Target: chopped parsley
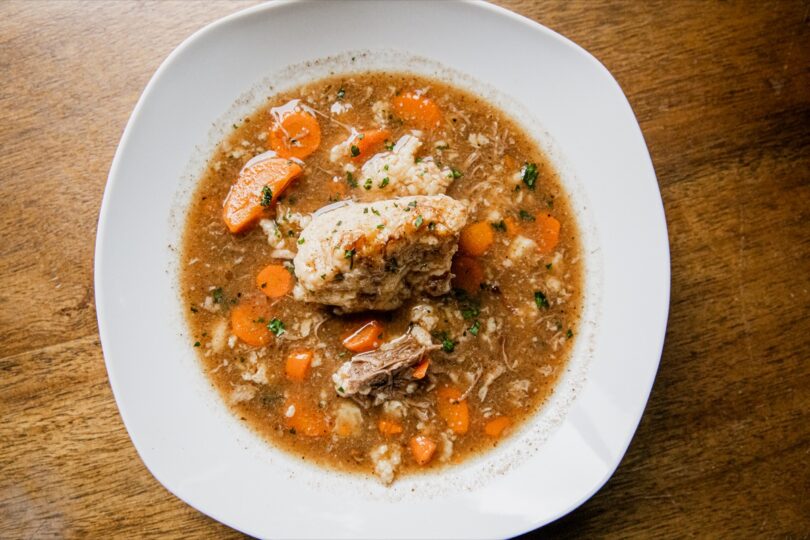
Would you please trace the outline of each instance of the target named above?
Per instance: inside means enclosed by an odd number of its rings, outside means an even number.
[[[273,194],[271,188],[266,185],[262,188],[261,195],[261,203],[260,201],[261,206],[266,207],[270,206],[272,199]]]
[[[389,183],[389,177],[384,177],[381,182],[380,181],[379,187],[382,188],[386,187]]]
[[[389,151],[393,150],[394,146],[394,143],[392,142],[386,142],[384,145],[385,149]]]
[[[443,351],[448,353],[453,352],[456,344],[454,340],[449,337],[446,331],[442,331],[440,332],[433,332],[433,336],[441,341]]]
[[[202,344],[198,341],[197,340],[194,344],[194,347],[200,347],[201,345]]]
[[[496,231],[505,232],[506,232],[507,228],[505,223],[504,220],[502,220],[498,222],[491,223],[491,225]]]
[[[337,99],[342,100],[345,96],[345,89],[342,87],[338,90],[337,95]]]
[[[300,246],[301,245],[305,243],[305,239],[303,238],[299,238],[297,242]]]
[[[458,179],[464,175],[459,170],[454,167],[451,170],[450,176],[454,179]]]
[[[371,178],[367,178],[365,182],[363,187],[365,188],[363,189],[370,190],[372,187],[372,182]]]
[[[417,205],[418,204],[416,200],[413,200],[408,203],[408,207],[410,207],[415,208]]]
[[[382,224],[377,225],[377,227],[375,228],[382,230],[380,229],[384,229],[385,225],[381,223]]]
[[[358,184],[353,175],[351,172],[347,172],[346,177],[346,181],[349,186],[353,188],[357,188]]]
[[[428,225],[428,230],[433,231],[434,231],[436,227],[436,223],[431,221]]]
[[[481,325],[479,320],[476,320],[474,323],[468,330],[473,336],[477,336],[479,332],[480,328]]]
[[[552,263],[549,263],[545,265],[545,266],[547,270],[551,270],[552,268]]]
[[[273,318],[267,325],[267,327],[274,335],[279,336],[285,333],[285,329],[284,324],[281,320],[277,318]]]
[[[528,221],[535,221],[535,216],[525,210],[521,209],[519,212],[519,216],[521,220]]]
[[[198,311],[198,309],[197,308],[192,306],[190,309],[192,313],[197,313]]]
[[[573,333],[571,329],[569,328],[566,333],[566,337],[567,339],[571,339],[573,337]]]
[[[355,249],[351,249],[349,250],[345,250],[344,253],[344,258],[349,259],[350,259],[350,269],[352,269],[353,268],[354,258],[356,254],[356,250]]]
[[[379,216],[380,216],[380,212],[373,207],[371,207],[371,210],[374,215]]]
[[[214,303],[222,303],[223,299],[223,291],[221,287],[215,288],[212,293]]]
[[[352,157],[356,157],[360,155],[360,151],[359,147],[355,145],[351,145],[350,150]]]
[[[422,215],[418,215],[416,219],[414,221],[414,226],[417,228],[421,227],[422,223],[423,225],[424,220]]]
[[[538,171],[536,163],[526,163],[522,170],[522,179],[524,183],[528,187],[533,190],[535,189],[536,181],[538,177]]]
[[[535,291],[534,295],[534,299],[538,309],[544,308],[548,308],[550,305],[546,296],[542,291]]]

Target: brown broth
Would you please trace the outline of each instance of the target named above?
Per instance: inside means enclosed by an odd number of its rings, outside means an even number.
[[[192,337],[205,371],[236,414],[274,445],[314,463],[357,472],[373,472],[370,450],[382,444],[401,444],[402,461],[397,475],[459,462],[477,453],[491,449],[533,415],[549,396],[565,367],[576,332],[581,306],[581,266],[577,224],[556,172],[535,142],[510,118],[475,95],[440,82],[408,74],[371,73],[327,78],[269,98],[267,104],[239,123],[218,147],[200,180],[188,212],[181,258],[181,286]],[[367,201],[374,192],[350,186],[341,163],[330,162],[330,149],[347,138],[346,127],[376,128],[374,103],[386,103],[399,91],[421,88],[441,107],[445,119],[439,129],[423,132],[421,154],[461,172],[446,194],[471,203],[471,222],[485,220],[494,223],[495,243],[482,258],[487,286],[481,290],[477,305],[457,296],[415,298],[394,312],[373,314],[385,324],[385,339],[395,338],[407,329],[411,306],[426,303],[442,314],[437,328],[456,342],[453,351],[432,353],[429,374],[409,398],[400,434],[385,436],[378,431],[378,421],[385,415],[383,405],[364,410],[358,435],[308,437],[289,428],[284,416],[290,396],[310,408],[334,430],[338,407],[349,400],[337,396],[331,376],[351,355],[340,341],[364,316],[338,317],[325,307],[298,302],[289,294],[271,305],[272,317],[283,321],[287,332],[264,347],[251,347],[230,336],[229,310],[237,303],[256,295],[264,299],[256,284],[256,274],[273,260],[267,234],[258,226],[244,234],[231,235],[222,223],[222,202],[246,161],[268,148],[267,134],[273,122],[269,109],[298,98],[319,112],[322,139],[317,151],[304,160],[304,173],[285,193],[276,210],[280,233],[287,239],[284,247],[294,251],[300,229],[295,214],[306,215],[333,201],[361,194]],[[470,421],[466,434],[453,434],[436,410],[436,387],[449,383],[463,391],[476,382],[466,400]],[[560,240],[553,252],[544,255],[533,249],[523,257],[508,258],[515,234],[537,240],[537,222],[531,218],[544,212],[553,215],[561,224]],[[289,351],[303,347],[317,351],[318,363],[304,383],[286,380],[283,363]],[[428,434],[439,446],[429,465],[417,466],[408,449],[408,441],[417,434]],[[500,438],[485,434],[484,424],[497,416],[508,416],[513,424]],[[539,173],[534,191],[519,179],[523,163],[535,163]],[[392,116],[384,115],[395,141],[413,127]],[[504,371],[491,385],[483,402],[478,395],[485,380],[500,365]],[[346,113],[330,115],[330,107],[337,101],[353,105]],[[539,306],[533,292],[543,291],[549,306]],[[301,334],[310,320],[309,335],[299,340],[287,339]],[[324,320],[315,331],[314,321]],[[472,332],[477,320],[478,334]]]

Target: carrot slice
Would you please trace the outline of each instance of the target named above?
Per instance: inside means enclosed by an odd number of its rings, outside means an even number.
[[[483,255],[489,248],[494,240],[494,235],[492,227],[487,221],[481,221],[466,226],[461,232],[459,240],[459,247],[461,251],[469,255],[478,256]]]
[[[271,158],[260,162],[242,171],[236,181],[231,187],[223,206],[223,219],[228,229],[233,233],[241,232],[253,225],[262,217],[265,209],[273,204],[293,180],[302,173],[302,168],[298,165],[285,159]]]
[[[435,442],[429,437],[423,435],[419,435],[412,438],[409,444],[410,450],[414,458],[419,465],[424,465],[430,462],[436,450],[437,446]]]
[[[360,133],[353,143],[352,154],[353,160],[359,162],[364,161],[382,147],[385,141],[391,137],[390,131],[383,129],[379,130],[369,130]]]
[[[308,349],[297,349],[290,352],[286,358],[285,367],[285,374],[287,379],[300,382],[306,379],[310,369],[311,364],[314,354],[312,350]]]
[[[272,264],[267,266],[259,272],[256,278],[256,282],[259,289],[267,296],[271,298],[278,298],[284,296],[292,289],[293,283],[293,277],[289,270],[281,265]]]
[[[281,120],[274,125],[270,132],[269,142],[272,149],[281,157],[304,159],[316,151],[320,144],[321,138],[321,130],[317,119],[312,115],[306,112],[296,111],[284,115]]]
[[[232,309],[230,315],[232,333],[245,343],[252,346],[262,346],[269,343],[272,336],[266,325],[269,319],[269,309],[265,297],[253,297],[244,300]]]
[[[485,424],[484,429],[485,434],[491,437],[500,437],[504,430],[512,425],[512,420],[508,417],[504,416],[500,416],[489,421]]]
[[[379,321],[373,320],[358,328],[349,335],[343,339],[343,346],[353,352],[365,352],[376,349],[382,344],[382,340],[384,328]]]
[[[450,429],[457,434],[463,434],[467,432],[469,427],[469,411],[466,399],[459,400],[463,394],[456,388],[451,386],[441,386],[438,390],[437,408],[439,414],[445,421]]]
[[[557,245],[559,240],[559,236],[561,225],[559,221],[549,214],[538,214],[536,218],[538,233],[537,243],[539,252],[544,254],[552,252]]]
[[[431,360],[427,357],[422,360],[420,364],[417,365],[413,372],[413,378],[419,380],[425,377]]]
[[[392,106],[394,114],[400,118],[415,125],[420,128],[425,130],[438,127],[441,123],[442,119],[442,112],[436,103],[425,95],[421,95],[411,91],[407,91],[392,99]]]
[[[329,432],[329,425],[325,417],[317,410],[308,406],[304,400],[291,398],[285,401],[282,411],[284,418],[285,427],[299,434],[309,437],[317,437],[325,435]]]
[[[481,285],[484,281],[484,274],[482,265],[478,260],[472,257],[464,256],[458,256],[454,258],[451,267],[451,271],[454,276],[452,280],[452,284],[454,288],[461,289],[472,295],[479,294]]]
[[[403,428],[401,424],[395,421],[382,419],[378,423],[378,429],[382,434],[387,435],[394,435],[399,434],[403,432]]]

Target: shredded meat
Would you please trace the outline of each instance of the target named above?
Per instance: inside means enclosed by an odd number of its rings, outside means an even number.
[[[294,291],[295,299],[334,306],[339,314],[368,310],[394,310],[408,298],[424,292],[437,297],[450,290],[450,265],[457,248],[458,237],[467,219],[467,211],[461,203],[444,195],[407,197],[362,204],[349,202],[333,209],[321,211],[301,233],[298,252],[294,261],[297,283]]]
[[[342,396],[363,395],[369,395],[389,388],[397,382],[407,379],[407,372],[417,365],[428,352],[440,348],[440,345],[427,345],[412,332],[408,332],[402,336],[382,345],[379,349],[355,355],[349,361],[344,363],[332,377],[338,394]]]

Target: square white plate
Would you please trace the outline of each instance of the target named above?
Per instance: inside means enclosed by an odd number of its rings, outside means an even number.
[[[134,110],[113,161],[101,209],[96,246],[95,289],[100,334],[111,384],[125,425],[145,465],[165,487],[195,508],[239,530],[260,537],[474,538],[511,536],[541,526],[576,508],[604,484],[619,464],[641,417],[657,369],[664,338],[669,298],[669,251],[662,202],[646,145],[625,96],[608,71],[582,48],[534,22],[497,7],[475,3],[394,2],[316,2],[261,5],[222,19],[191,36],[170,55],[153,77]],[[570,193],[583,232],[586,308],[569,368],[552,400],[527,427],[489,454],[437,474],[403,478],[388,489],[369,479],[317,469],[274,449],[238,422],[208,383],[191,346],[177,290],[178,246],[185,208],[201,167],[227,127],[277,90],[336,71],[356,71],[366,68],[408,70],[455,82],[496,101],[520,120],[552,156]]]

